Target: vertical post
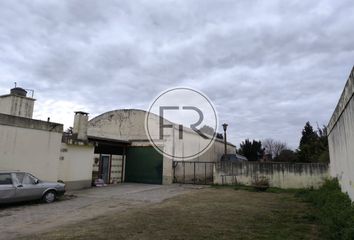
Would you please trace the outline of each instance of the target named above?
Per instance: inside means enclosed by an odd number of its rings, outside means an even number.
[[[185,163],[183,160],[183,184],[185,184]]]
[[[204,169],[204,180],[205,186],[207,184],[206,175],[206,164],[205,162]]]
[[[177,162],[173,161],[172,163],[173,167],[173,183],[174,183],[178,182],[176,180],[176,172],[175,174],[176,171],[176,167],[178,167],[174,164]]]
[[[225,123],[221,126],[223,126],[224,134],[224,151],[225,157],[226,159],[227,151],[227,136],[226,132],[228,124]]]
[[[111,176],[112,162],[112,154],[110,154],[109,157],[110,161],[109,159],[109,166],[108,179],[108,183],[111,184],[112,184],[111,180]]]
[[[224,136],[224,153],[226,157],[227,151],[227,141],[226,130],[224,133],[225,138]]]
[[[125,180],[125,169],[126,153],[126,146],[124,146],[123,149],[122,163],[121,168],[121,182],[122,184]]]
[[[194,161],[194,178],[193,181],[195,185],[196,182],[196,164]]]

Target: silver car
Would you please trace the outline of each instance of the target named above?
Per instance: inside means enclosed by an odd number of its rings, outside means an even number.
[[[25,201],[36,200],[40,199],[44,202],[49,203],[53,202],[57,197],[65,193],[65,184],[61,183],[51,182],[46,182],[42,181],[30,174],[25,172],[15,171],[0,171],[0,203],[9,203]]]

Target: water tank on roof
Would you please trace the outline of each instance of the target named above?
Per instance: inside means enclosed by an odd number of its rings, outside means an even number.
[[[10,91],[10,93],[16,95],[26,97],[27,93],[28,92],[24,89],[19,87],[14,87],[16,88],[12,88]]]

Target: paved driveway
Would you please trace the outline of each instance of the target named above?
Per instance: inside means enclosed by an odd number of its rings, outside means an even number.
[[[159,185],[137,184],[126,183],[118,185],[100,188],[94,188],[67,193],[61,200],[51,204],[40,204],[36,203],[16,205],[0,207],[0,239],[13,239],[20,236],[49,230],[59,225],[74,223],[78,221],[95,217],[113,211],[124,211],[138,206],[161,202],[166,199],[192,191],[197,187],[186,185]]]

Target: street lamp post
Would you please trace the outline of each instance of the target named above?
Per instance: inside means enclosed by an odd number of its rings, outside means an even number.
[[[229,125],[225,123],[221,126],[223,126],[224,134],[224,149],[225,159],[227,156],[226,157],[227,152],[227,138],[226,131],[228,126]]]

